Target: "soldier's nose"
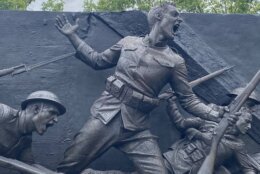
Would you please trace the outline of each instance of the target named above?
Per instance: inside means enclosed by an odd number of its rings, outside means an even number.
[[[57,116],[52,120],[56,123],[58,122],[58,117]]]
[[[177,21],[180,23],[184,22],[183,21],[183,19],[179,17],[178,17]]]

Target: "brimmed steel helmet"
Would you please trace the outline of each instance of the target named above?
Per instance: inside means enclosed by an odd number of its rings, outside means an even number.
[[[21,103],[21,108],[24,109],[25,109],[28,103],[35,101],[46,101],[54,104],[58,108],[60,115],[64,114],[66,112],[66,108],[63,105],[57,96],[53,93],[49,91],[38,91],[31,93],[27,98],[27,99]]]
[[[229,95],[228,93],[228,96],[233,97],[237,96],[238,95],[243,92],[244,88],[242,87],[238,88],[237,88],[233,90]],[[255,91],[253,91],[249,97],[249,99],[251,99],[252,100],[258,104],[260,104],[260,100],[259,97]]]

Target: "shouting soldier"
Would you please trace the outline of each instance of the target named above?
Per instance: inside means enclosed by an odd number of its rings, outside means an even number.
[[[0,155],[10,158],[14,158],[30,164],[34,163],[33,157],[31,149],[32,137],[32,132],[36,131],[38,134],[43,135],[47,128],[51,126],[58,121],[58,116],[63,114],[67,111],[56,95],[48,91],[37,91],[30,94],[26,100],[21,104],[21,110],[17,110],[3,104],[0,104]]]
[[[151,9],[148,14],[148,20],[150,27],[150,33],[144,37],[126,37],[110,48],[101,53],[96,52],[75,33],[78,27],[78,18],[75,25],[71,25],[65,16],[56,18],[56,28],[69,39],[77,52],[77,58],[94,69],[99,70],[116,67],[114,75],[107,78],[106,86],[105,90],[92,106],[91,111],[92,115],[80,131],[75,137],[71,146],[66,150],[64,160],[58,165],[58,171],[69,174],[78,173],[83,170],[86,166],[113,146],[128,156],[134,163],[139,173],[154,174],[166,174],[167,170],[164,164],[161,152],[156,139],[151,133],[149,129],[149,114],[159,103],[158,95],[162,89],[166,84],[170,84],[184,109],[193,114],[198,115],[207,120],[214,120],[221,115],[204,104],[195,96],[187,80],[187,70],[185,64],[184,59],[170,49],[166,41],[173,39],[182,20],[174,4],[170,3],[165,3]]]

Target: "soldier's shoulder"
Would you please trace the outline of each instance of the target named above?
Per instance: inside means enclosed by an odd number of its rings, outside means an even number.
[[[142,37],[132,36],[128,36],[124,37],[121,41],[121,43],[124,45],[134,44],[141,41],[142,39]]]
[[[183,57],[174,51],[170,48],[169,47],[167,51],[168,53],[167,54],[169,55],[171,60],[174,61],[175,65],[177,65],[185,63],[185,61]]]
[[[2,103],[0,103],[0,121],[1,121],[11,118],[11,119],[16,116],[16,115],[18,111],[15,109],[9,106]]]

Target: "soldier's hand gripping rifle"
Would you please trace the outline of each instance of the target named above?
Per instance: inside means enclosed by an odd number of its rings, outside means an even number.
[[[27,66],[24,64],[23,64],[13,67],[1,70],[0,71],[0,77],[4,76],[9,75],[9,74],[13,76],[19,74],[32,70],[36,68],[38,68],[51,63],[64,59],[75,55],[74,51],[73,53],[70,53],[55,57],[51,59],[45,61],[39,62],[39,63]]]
[[[224,117],[220,122],[218,127],[216,128],[214,136],[213,136],[211,148],[209,153],[205,159],[201,167],[198,172],[198,174],[213,174],[216,156],[218,145],[220,142],[228,126],[228,116],[224,116]],[[260,81],[260,70],[258,70],[258,71],[252,79],[248,84],[242,93],[238,95],[237,96],[231,103],[229,106],[229,113],[226,114],[234,114],[239,111],[247,99],[254,90]]]

